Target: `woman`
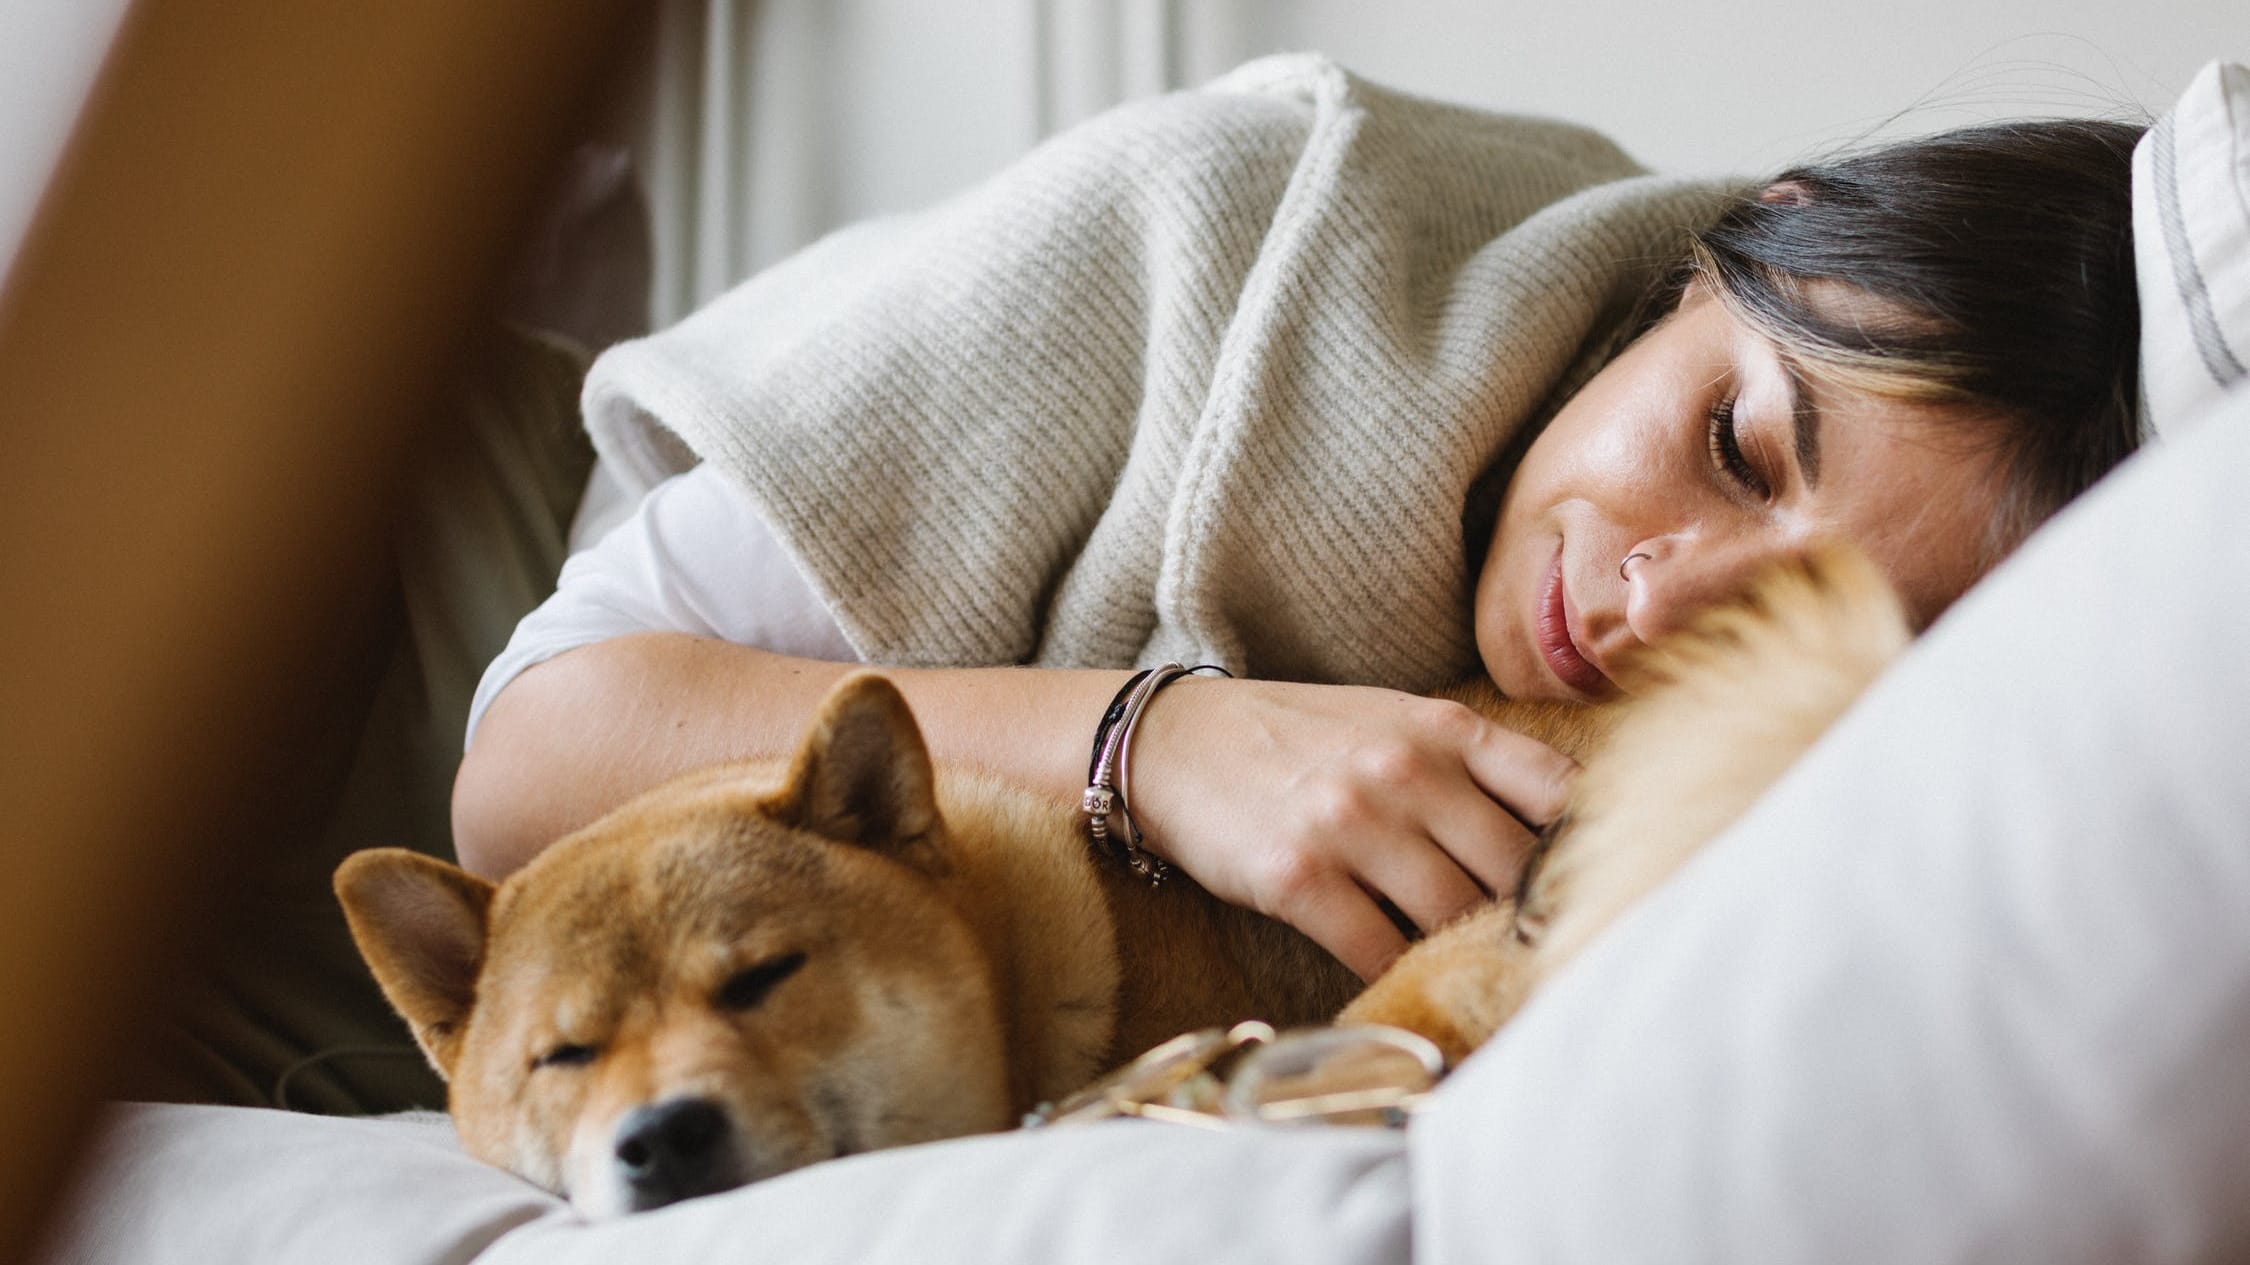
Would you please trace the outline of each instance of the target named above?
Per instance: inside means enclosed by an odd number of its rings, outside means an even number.
[[[1645,302],[1636,336],[1535,433],[1492,459],[1486,485],[1506,489],[1464,509],[1476,655],[1510,697],[1607,698],[1618,661],[1772,558],[1822,536],[1851,539],[1872,555],[1925,624],[2055,509],[2135,446],[2135,315],[2128,205],[2132,126],[2065,121],[1972,129],[1792,172],[1729,205]],[[1289,921],[1369,978],[1406,946],[1382,901],[1427,930],[1513,884],[1532,830],[1560,812],[1575,767],[1561,755],[1450,705],[1374,686],[1193,677],[1152,700],[1132,745],[1132,810],[1153,848],[1219,895]],[[711,612],[740,602],[733,564],[697,568],[717,522],[756,536],[760,516],[706,467],[653,496],[633,522],[565,576],[561,592],[518,636],[605,610],[626,616],[564,653],[512,653],[496,666],[455,793],[456,835],[465,865],[498,876],[630,794],[683,769],[749,753],[785,751],[852,653],[769,540],[759,610],[811,611],[811,631],[767,628],[731,642]],[[1063,799],[1084,788],[1089,738],[1124,669],[904,668],[894,672],[940,759],[976,763]]]

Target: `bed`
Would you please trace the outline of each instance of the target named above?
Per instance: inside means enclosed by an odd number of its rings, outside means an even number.
[[[2222,1260],[2250,1253],[2250,667],[2239,645],[2250,624],[2250,374],[2250,70],[2216,63],[2199,75],[2135,155],[2135,207],[2149,445],[1969,594],[1753,811],[1588,951],[1401,1131],[1248,1129],[1212,1132],[1137,1122],[969,1139],[834,1162],[741,1190],[614,1222],[586,1223],[555,1198],[462,1155],[441,1115],[341,1119],[243,1107],[119,1104],[108,1111],[99,1153],[43,1256],[48,1262],[514,1261],[1385,1261]]]

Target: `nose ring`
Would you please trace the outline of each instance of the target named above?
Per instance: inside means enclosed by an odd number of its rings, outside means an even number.
[[[1649,559],[1653,556],[1644,552],[1635,552],[1629,554],[1621,561],[1619,571],[1621,579],[1630,582],[1630,577],[1626,570],[1630,562],[1636,559]]]

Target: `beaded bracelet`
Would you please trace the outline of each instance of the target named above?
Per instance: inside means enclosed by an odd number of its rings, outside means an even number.
[[[1158,691],[1184,676],[1205,672],[1232,675],[1220,666],[1205,664],[1190,668],[1175,662],[1139,672],[1126,681],[1112,700],[1096,730],[1089,764],[1088,781],[1081,804],[1089,837],[1096,851],[1121,862],[1128,870],[1155,886],[1170,874],[1170,865],[1141,847],[1144,837],[1131,814],[1125,787],[1130,738],[1146,706]],[[1125,828],[1112,839],[1111,816],[1122,816]]]

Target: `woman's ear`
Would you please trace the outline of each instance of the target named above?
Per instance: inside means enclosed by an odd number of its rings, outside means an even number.
[[[1757,201],[1767,205],[1792,207],[1805,205],[1813,199],[1809,187],[1797,181],[1780,181],[1768,186],[1757,195]]]

